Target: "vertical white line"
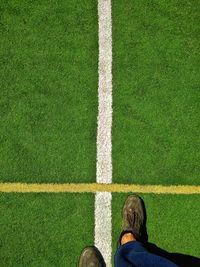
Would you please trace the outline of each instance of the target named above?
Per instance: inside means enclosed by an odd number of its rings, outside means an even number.
[[[112,194],[109,192],[97,192],[95,198],[95,245],[99,250],[102,254],[106,263],[106,267],[111,267],[112,247],[112,210],[111,206],[112,200]]]
[[[97,141],[97,159],[96,178],[98,183],[112,183],[112,159],[111,155],[112,151],[111,135],[112,119],[112,31],[111,8],[111,0],[99,0],[98,3],[99,29],[99,64],[98,68],[99,72],[98,95],[98,118]]]
[[[112,124],[112,27],[111,4],[111,0],[98,0],[99,43],[99,62],[98,69],[99,73],[98,92],[98,115],[97,122],[98,126],[97,131],[97,155],[96,178],[97,183],[104,183],[108,184],[112,183],[112,138],[111,134]],[[97,192],[95,198],[95,246],[99,249],[103,256],[107,267],[111,267],[112,245],[112,194],[108,192]]]

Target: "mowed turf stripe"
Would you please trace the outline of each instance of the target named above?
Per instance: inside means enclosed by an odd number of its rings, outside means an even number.
[[[112,30],[111,7],[111,0],[99,0],[98,5],[99,45],[99,53],[98,72],[99,76],[98,83],[98,97],[97,140],[97,153],[96,176],[96,182],[102,184],[112,184],[112,144],[111,139],[112,117]],[[97,192],[95,196],[95,245],[103,255],[107,267],[111,267],[112,245],[112,194],[109,192]]]
[[[24,193],[36,192],[51,193],[57,193],[61,192],[66,193],[94,193],[99,192],[122,193],[144,193],[167,194],[200,194],[200,186],[186,185],[178,185],[174,186],[174,185],[169,186],[157,185],[146,185],[116,184],[112,184],[84,183],[86,184],[80,183],[53,184],[38,184],[16,183],[0,183],[0,192],[5,192],[9,193],[13,192]]]

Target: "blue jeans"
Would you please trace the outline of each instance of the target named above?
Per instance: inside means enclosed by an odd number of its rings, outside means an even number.
[[[143,244],[137,241],[132,241],[120,246],[117,251],[114,259],[115,267],[176,267],[178,266],[167,259],[166,259],[160,256],[151,253],[146,249],[144,248]]]

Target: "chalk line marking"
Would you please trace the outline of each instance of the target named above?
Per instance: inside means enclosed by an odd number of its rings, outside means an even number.
[[[51,183],[47,184],[17,183],[0,183],[0,192],[11,193],[15,192],[18,193],[77,193],[94,193],[99,192],[122,193],[143,193],[166,194],[200,194],[200,185],[195,186],[191,185],[171,185],[167,186],[161,185],[146,185],[124,184],[109,184],[87,183],[75,183],[55,184]]]
[[[112,194],[109,192],[97,192],[95,196],[95,244],[101,252],[107,265],[105,265],[111,267],[111,257],[112,251],[111,247],[112,241],[112,205],[111,207],[112,199]]]
[[[99,28],[98,32],[99,40],[99,53],[98,72],[99,76],[98,83],[98,102],[97,133],[97,152],[96,175],[96,182],[104,184],[112,184],[112,143],[111,139],[112,117],[112,29],[111,6],[111,0],[98,0],[98,20]],[[107,267],[111,267],[112,245],[112,196],[110,192],[97,192],[95,198],[95,245],[101,252],[105,260]]]
[[[96,175],[96,179],[97,183],[112,183],[112,146],[111,139],[112,117],[112,42],[111,7],[111,0],[99,0],[98,3],[99,30],[99,64],[98,69],[99,73],[98,90],[98,115],[97,122],[98,126],[97,131],[97,158]]]

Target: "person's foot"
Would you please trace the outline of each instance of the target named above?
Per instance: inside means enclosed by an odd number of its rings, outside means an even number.
[[[148,237],[146,229],[146,213],[145,206],[143,201],[139,196],[135,195],[130,195],[127,199],[124,204],[123,211],[123,223],[122,228],[123,230],[120,239],[120,241],[123,236],[123,233],[132,232],[136,240],[143,242],[147,242],[148,238]]]
[[[96,247],[92,246],[90,247],[86,247],[82,252],[79,260],[79,264],[78,267],[105,267],[105,263],[103,258],[101,254]]]

